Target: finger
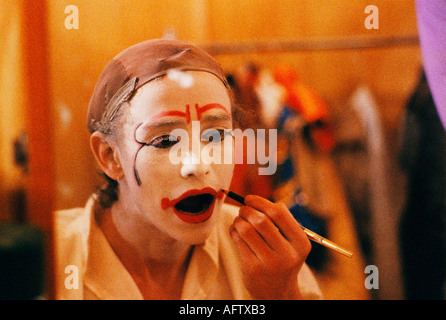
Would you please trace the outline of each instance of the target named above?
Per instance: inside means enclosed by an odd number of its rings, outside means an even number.
[[[265,241],[254,228],[251,224],[239,216],[237,216],[234,220],[233,226],[237,231],[240,236],[243,240],[257,257],[260,261],[266,261],[271,254],[271,249]]]
[[[298,243],[304,240],[307,240],[307,237],[302,228],[283,203],[274,203],[262,197],[254,195],[248,195],[245,199],[245,204],[253,208],[266,214],[271,220],[279,229],[288,241]]]
[[[231,238],[232,238],[235,245],[239,251],[240,257],[241,260],[243,265],[250,265],[258,261],[259,260],[252,250],[250,248],[242,238],[238,232],[232,224],[230,228],[230,232]]]
[[[288,242],[278,228],[267,215],[249,206],[245,206],[240,209],[240,216],[250,224],[259,234],[270,247],[275,251],[279,251],[286,246],[290,244]]]

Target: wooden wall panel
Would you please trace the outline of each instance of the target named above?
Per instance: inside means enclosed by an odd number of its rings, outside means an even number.
[[[46,240],[46,268],[47,272],[46,285],[46,298],[53,298],[53,287],[54,283],[53,272],[53,244],[52,240],[53,222],[52,216],[55,198],[54,154],[51,99],[50,94],[51,88],[48,79],[49,73],[49,56],[48,47],[49,41],[47,23],[47,6],[45,0],[22,0],[21,4],[23,21],[22,25],[23,29],[22,55],[20,57],[23,63],[24,73],[24,86],[23,95],[25,99],[26,130],[29,138],[28,150],[29,158],[29,171],[26,182],[27,194],[27,219],[30,224],[38,226],[45,232]]]
[[[2,208],[0,215],[0,221],[11,220],[22,220],[24,217],[24,212],[17,212],[18,208],[14,204],[14,199],[19,191],[25,187],[25,176],[21,168],[16,165],[14,161],[14,150],[13,145],[15,140],[25,128],[24,106],[23,91],[23,67],[20,60],[22,32],[21,27],[22,19],[20,6],[14,6],[12,1],[2,1],[0,5],[0,43],[2,44],[0,48],[0,96],[2,97],[0,105],[0,151],[0,159],[2,159],[0,166],[0,208]]]
[[[379,8],[379,30],[369,30],[364,27],[364,21],[367,16],[363,11],[370,2],[361,0],[348,2],[331,0],[305,1],[286,1],[271,2],[258,0],[246,2],[237,11],[238,1],[223,1],[213,0],[210,7],[211,21],[210,41],[240,42],[259,39],[265,41],[277,39],[288,40],[317,39],[354,36],[375,37],[417,35],[417,29],[414,2],[407,0],[384,0],[372,2]],[[419,47],[408,47],[359,50],[312,52],[274,53],[261,53],[245,55],[218,55],[226,71],[233,71],[246,61],[252,61],[260,65],[272,68],[279,62],[289,63],[299,72],[303,81],[313,87],[333,106],[343,102],[360,82],[370,86],[380,104],[386,110],[381,110],[384,123],[394,130],[398,124],[401,111],[407,97],[414,85],[420,70],[421,62]]]
[[[22,169],[15,164],[13,143],[25,129],[24,99],[23,95],[24,87],[23,65],[21,63],[21,42],[23,35],[21,26],[22,20],[21,10],[20,6],[13,5],[18,1],[7,0],[0,3],[0,43],[2,44],[0,48],[0,94],[1,98],[0,109],[0,159],[3,159],[0,163],[0,221],[11,220],[23,220],[26,214],[14,203],[18,193],[25,189],[25,175]]]

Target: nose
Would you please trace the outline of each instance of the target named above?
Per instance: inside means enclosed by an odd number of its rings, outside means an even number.
[[[193,176],[201,177],[207,175],[209,172],[209,164],[206,164],[205,161],[202,161],[199,156],[198,156],[193,152],[188,152],[182,160],[181,174],[183,178],[185,178]]]

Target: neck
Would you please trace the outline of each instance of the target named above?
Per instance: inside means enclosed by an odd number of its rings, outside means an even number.
[[[164,297],[172,298],[173,297],[179,298],[184,278],[193,248],[193,247],[174,239],[163,233],[153,225],[148,225],[139,221],[134,221],[127,217],[136,215],[129,215],[129,213],[123,205],[116,203],[111,209],[104,212],[101,219],[98,223],[109,243],[127,270],[135,281],[144,297],[160,299]]]

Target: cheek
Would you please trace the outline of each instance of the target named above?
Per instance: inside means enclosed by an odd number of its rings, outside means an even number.
[[[147,146],[138,146],[137,150],[134,153],[129,162],[130,164],[130,173],[139,185],[155,180],[163,182],[158,184],[158,186],[162,187],[168,184],[169,179],[175,171],[177,166],[171,163],[167,151],[154,150],[153,147]]]
[[[235,165],[233,164],[235,163],[231,163],[227,164],[214,164],[212,168],[219,181],[219,185],[226,187],[226,188],[229,187],[233,174]]]
[[[166,168],[170,165],[166,163],[158,164],[160,163],[142,161],[142,156],[140,160],[137,161],[137,173],[141,183],[139,186],[136,179],[131,171],[132,176],[130,177],[131,181],[130,191],[132,200],[141,213],[153,223],[156,225],[166,223],[164,214],[163,216],[158,213],[165,213],[163,206],[163,199],[169,196],[172,189],[174,189],[178,181],[176,179],[172,179],[172,169]]]

